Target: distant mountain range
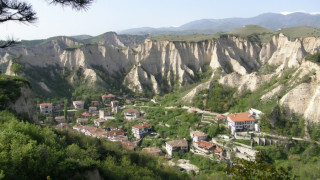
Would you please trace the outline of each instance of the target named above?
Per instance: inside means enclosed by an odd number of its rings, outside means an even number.
[[[249,18],[237,18],[215,19],[203,19],[190,22],[183,25],[179,27],[172,27],[158,28],[146,27],[130,29],[124,30],[117,33],[122,34],[131,34],[138,35],[149,34],[154,35],[169,34],[173,35],[182,34],[192,34],[197,33],[210,34],[214,34],[218,32],[228,32],[246,25],[256,25],[264,27],[273,30],[277,30],[282,28],[286,28],[298,26],[308,26],[316,28],[320,28],[320,15],[313,15],[305,13],[298,12],[286,15],[274,13],[267,13],[259,15],[255,17]]]

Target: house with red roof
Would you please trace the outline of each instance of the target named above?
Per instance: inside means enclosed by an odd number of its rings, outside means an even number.
[[[221,114],[219,114],[216,116],[216,120],[219,121],[224,121],[226,118],[227,117]]]
[[[94,125],[97,127],[99,127],[105,122],[107,121],[104,119],[98,118],[100,119],[95,119],[94,121]]]
[[[192,131],[191,133],[190,131],[190,136],[193,140],[193,142],[203,141],[207,139],[208,135],[200,131]]]
[[[75,109],[84,109],[84,101],[73,101],[73,105]]]
[[[255,126],[255,120],[254,115],[249,113],[250,112],[244,112],[240,113],[230,114],[227,116],[228,126],[231,130],[231,133],[234,134],[235,134],[235,132],[243,131],[248,130],[254,130]]]
[[[47,113],[52,113],[52,103],[43,103],[41,104],[40,105],[40,113],[49,114]]]
[[[55,119],[56,122],[59,123],[65,123],[66,121],[64,116],[56,116]]]
[[[68,124],[66,123],[61,123],[57,125],[59,126],[58,127],[62,129],[68,129]]]
[[[76,122],[82,125],[88,124],[88,119],[86,118],[77,118]]]
[[[92,115],[88,112],[84,112],[80,115],[82,115],[82,119],[83,118],[89,119],[91,116]]]
[[[212,143],[213,142],[201,141],[197,141],[199,142],[194,142],[194,144],[193,144],[196,149],[202,152],[207,153],[214,152],[216,148],[216,144]]]
[[[110,93],[107,95],[102,95],[102,100],[104,104],[110,104],[111,102],[111,101],[115,100],[116,96]]]
[[[92,106],[96,106],[95,107],[99,106],[99,101],[91,101]]]
[[[140,139],[147,134],[152,130],[152,125],[147,123],[143,123],[141,124],[137,124],[139,125],[132,126],[132,132],[135,138]]]
[[[124,118],[127,120],[134,120],[140,117],[141,115],[140,111],[139,111],[135,109],[128,109],[124,111]]]

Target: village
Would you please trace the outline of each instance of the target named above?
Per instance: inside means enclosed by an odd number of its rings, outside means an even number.
[[[133,99],[125,99],[122,97],[118,97],[110,93],[106,95],[102,95],[100,100],[93,100],[87,104],[83,101],[73,101],[71,106],[65,113],[66,106],[63,111],[63,104],[43,103],[39,104],[39,113],[46,117],[42,123],[46,124],[50,116],[47,116],[53,114],[54,124],[57,129],[68,129],[77,133],[81,133],[94,138],[103,138],[112,142],[120,142],[123,148],[134,151],[143,151],[153,155],[164,156],[168,161],[168,165],[177,166],[183,171],[198,171],[197,166],[190,164],[188,160],[181,159],[177,162],[169,161],[174,157],[189,152],[218,162],[225,161],[232,163],[235,157],[247,160],[254,160],[255,156],[258,151],[253,148],[254,145],[270,145],[280,143],[285,140],[273,138],[264,133],[260,132],[259,119],[262,112],[255,109],[251,109],[246,112],[218,114],[213,112],[185,106],[180,108],[190,115],[197,114],[200,123],[194,123],[193,126],[185,130],[189,132],[184,138],[180,136],[161,138],[159,132],[156,131],[154,127],[156,125],[169,129],[171,125],[161,122],[157,123],[152,119],[148,119],[147,112],[141,107],[148,108],[156,108],[146,106],[145,103],[139,103]],[[206,132],[200,131],[201,127],[208,127],[214,125],[218,127],[226,127],[225,133],[219,134],[215,137],[210,137]],[[122,124],[129,123],[129,127],[124,128],[124,125],[110,127],[107,123],[116,121],[116,119],[120,120]],[[146,102],[150,101],[153,105],[157,103],[154,99],[150,100],[142,99]],[[165,107],[164,109],[172,110],[179,107]],[[158,140],[157,146],[151,143],[154,139]],[[150,143],[143,143],[144,139]],[[80,113],[80,117],[75,116]],[[64,117],[60,114],[64,113]]]

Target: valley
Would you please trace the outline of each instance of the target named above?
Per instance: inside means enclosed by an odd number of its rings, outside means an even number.
[[[252,163],[259,164],[267,170],[257,172],[257,176],[269,177],[268,169],[275,172],[274,177],[280,177],[314,179],[320,176],[315,170],[319,164],[320,141],[319,86],[319,61],[320,37],[308,35],[318,29],[306,28],[296,28],[274,31],[251,25],[230,32],[211,35],[188,35],[184,36],[168,35],[154,37],[133,35],[119,35],[111,31],[99,36],[81,40],[74,37],[56,37],[45,40],[33,41],[23,41],[19,45],[5,49],[0,49],[0,64],[3,81],[3,95],[0,99],[5,105],[1,109],[4,117],[10,117],[14,121],[0,120],[5,127],[12,127],[11,122],[21,127],[19,118],[42,126],[41,131],[37,125],[27,125],[41,132],[52,134],[61,145],[55,147],[55,151],[61,151],[59,157],[65,164],[60,166],[80,167],[89,171],[98,170],[98,174],[103,177],[109,177],[105,172],[113,172],[113,178],[123,178],[134,175],[133,168],[137,166],[142,176],[153,174],[152,178],[163,178],[171,175],[177,179],[196,179],[233,178],[239,175],[236,170]],[[11,86],[6,87],[11,76],[16,94],[10,95]],[[115,173],[114,169],[126,168],[130,169],[122,175]],[[30,134],[38,143],[52,146],[48,142],[37,139],[37,135]],[[4,168],[9,178],[15,173]],[[63,178],[73,175],[61,176],[57,173],[51,176]],[[156,165],[144,165],[148,159]],[[7,146],[5,153],[14,153]],[[9,110],[21,115],[16,118]],[[20,130],[12,128],[9,134]],[[52,159],[51,166],[59,160]],[[162,167],[166,167],[161,173],[157,173]],[[109,154],[100,156],[99,151]]]

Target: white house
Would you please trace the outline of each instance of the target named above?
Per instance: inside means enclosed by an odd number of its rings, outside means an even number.
[[[111,107],[115,107],[119,106],[119,101],[115,100],[114,100],[112,101],[111,102]]]
[[[208,135],[200,131],[192,131],[194,132],[190,132],[190,136],[193,140],[193,142],[204,141],[207,139]]]
[[[64,116],[57,116],[56,118],[55,116],[55,121],[58,123],[65,123],[66,121]]]
[[[99,110],[99,119],[109,120],[116,119],[113,117],[112,115],[111,117],[112,113],[111,111]]]
[[[141,138],[152,130],[152,125],[147,123],[143,123],[141,124],[137,124],[139,125],[132,126],[132,132],[136,138],[141,139]]]
[[[77,118],[76,122],[82,125],[87,124],[88,124],[88,119],[86,118]]]
[[[103,119],[98,118],[100,119],[95,119],[94,121],[94,125],[98,127],[102,125],[102,124],[107,120]]]
[[[188,142],[185,140],[173,140],[175,141],[166,142],[166,150],[168,154],[168,155],[172,156],[173,151],[180,152],[187,152],[188,150]]]
[[[124,118],[128,120],[135,120],[135,119],[140,117],[141,114],[140,111],[139,111],[135,109],[128,109],[124,111]]]
[[[75,109],[84,109],[84,101],[73,101],[73,105]]]
[[[242,112],[244,113],[229,114],[227,117],[228,122],[228,126],[231,130],[231,133],[234,134],[235,132],[249,130],[254,130],[255,119],[254,119],[253,115],[248,112]]]
[[[49,114],[47,113],[52,113],[52,103],[43,103],[41,104],[40,105],[40,113]]]

